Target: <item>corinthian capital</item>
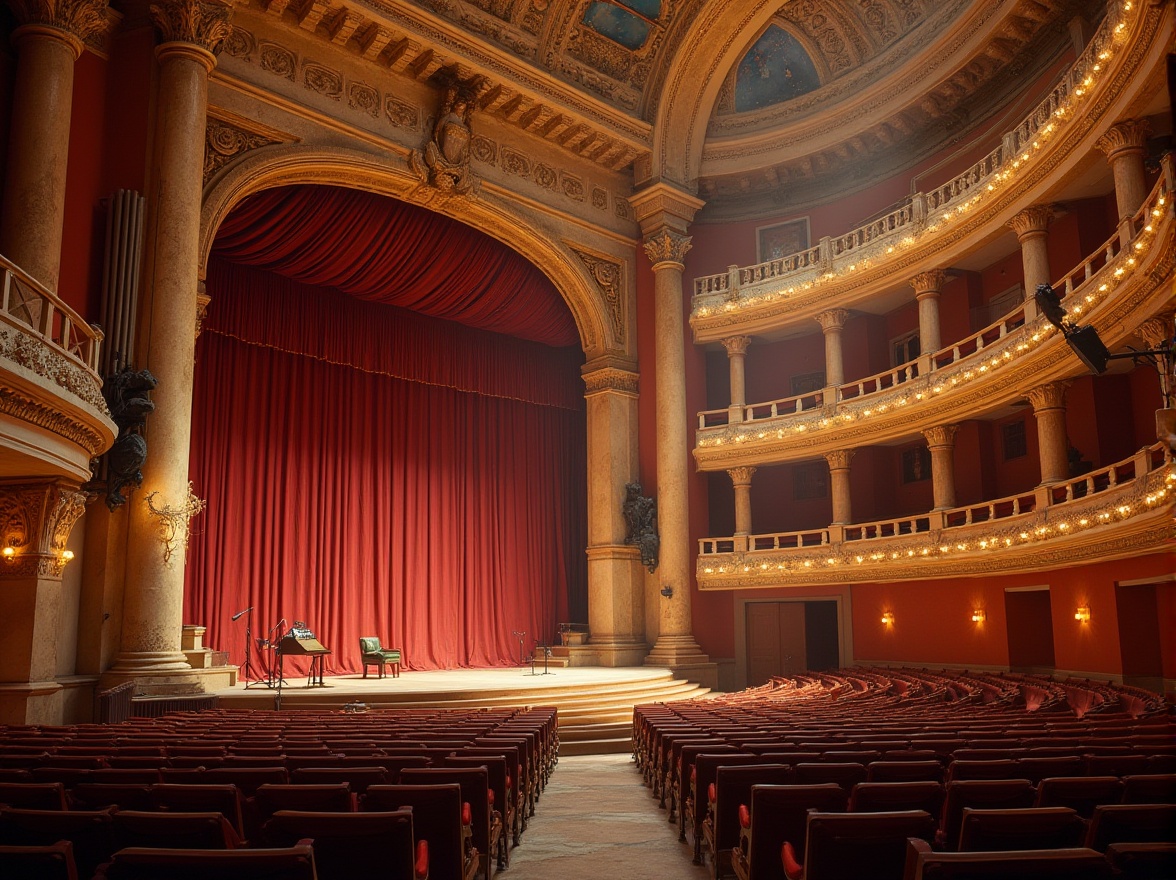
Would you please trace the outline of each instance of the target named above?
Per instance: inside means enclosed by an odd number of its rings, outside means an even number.
[[[1027,396],[1031,403],[1035,413],[1055,409],[1064,409],[1066,392],[1070,385],[1071,381],[1065,380],[1048,383],[1029,390]]]
[[[753,476],[758,468],[751,466],[742,466],[726,470],[734,486],[749,486]]]
[[[723,338],[721,341],[729,357],[741,355],[745,355],[751,343],[751,336],[741,335]]]
[[[1152,317],[1145,321],[1136,329],[1136,333],[1144,340],[1148,349],[1159,349],[1173,338],[1173,313],[1169,312]]]
[[[855,449],[847,449],[833,451],[825,454],[825,458],[828,464],[830,471],[843,470],[848,470],[850,466],[850,462],[856,451]]]
[[[21,25],[38,25],[52,27],[66,32],[82,42],[104,31],[107,26],[107,0],[10,0],[10,6]]]
[[[1034,205],[1016,214],[1008,223],[1020,240],[1027,236],[1037,233],[1043,233],[1047,231],[1054,214],[1053,208],[1048,205]]]
[[[231,31],[230,23],[232,8],[229,4],[215,0],[160,0],[149,6],[150,16],[164,43],[185,43],[192,44],[215,55]]]
[[[948,273],[941,269],[933,269],[913,276],[910,283],[916,294],[917,299],[927,295],[938,294],[949,278]]]
[[[823,332],[827,334],[831,332],[840,331],[844,326],[849,317],[849,311],[844,309],[830,309],[815,316],[815,320],[820,324]]]
[[[953,447],[955,438],[959,428],[958,424],[947,424],[933,427],[923,430],[923,434],[928,444],[928,448],[943,447]]]
[[[675,263],[681,266],[684,262],[685,255],[691,247],[691,237],[675,233],[666,228],[646,238],[644,248],[647,256],[654,266],[665,263]]]
[[[1128,150],[1143,151],[1151,130],[1149,122],[1145,119],[1132,119],[1120,122],[1112,126],[1096,143],[1096,147],[1102,151],[1109,159],[1113,159],[1117,153]]]

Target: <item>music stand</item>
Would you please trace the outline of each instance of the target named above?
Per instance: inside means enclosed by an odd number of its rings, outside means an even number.
[[[531,664],[532,668],[530,674],[533,675],[549,675],[556,674],[549,670],[548,666],[550,657],[552,656],[552,650],[550,645],[535,645],[543,650],[543,672],[536,672],[535,667],[535,657],[532,653]]]

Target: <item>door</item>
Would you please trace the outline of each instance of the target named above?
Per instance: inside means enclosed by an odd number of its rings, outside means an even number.
[[[748,686],[752,687],[768,682],[773,676],[794,675],[809,669],[835,668],[839,654],[837,641],[836,602],[777,601],[749,603],[746,608]],[[814,611],[810,606],[822,606]]]
[[[1116,585],[1116,600],[1123,680],[1125,684],[1143,688],[1159,693],[1163,693],[1163,665],[1160,628],[1160,617],[1156,584],[1127,585]]]
[[[1049,588],[1029,590],[1005,590],[1005,603],[1010,670],[1022,672],[1051,672],[1055,669],[1052,613]]]

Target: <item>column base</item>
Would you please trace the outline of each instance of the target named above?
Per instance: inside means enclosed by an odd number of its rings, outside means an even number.
[[[50,725],[58,725],[62,723],[64,701],[62,685],[55,681],[36,681],[34,682],[0,682],[0,724],[21,725],[29,724]]]
[[[152,696],[200,694],[230,688],[235,681],[238,669],[232,666],[192,669],[185,664],[181,670],[143,670],[137,672],[114,668],[101,675],[99,688],[106,689],[128,681],[134,682],[136,695]]]
[[[698,646],[690,634],[684,635],[663,635],[658,638],[656,644],[644,660],[645,665],[669,668],[675,676],[714,689],[718,687],[718,667]]]
[[[641,666],[649,652],[649,645],[642,641],[630,641],[614,640],[602,641],[592,638],[585,647],[572,650],[589,651],[596,657],[594,665],[609,667],[624,667]]]

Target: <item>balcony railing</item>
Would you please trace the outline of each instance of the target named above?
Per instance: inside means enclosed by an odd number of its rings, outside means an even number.
[[[777,571],[843,570],[874,564],[884,566],[896,560],[935,560],[942,568],[953,558],[1082,535],[1090,530],[1131,519],[1162,506],[1167,507],[1176,488],[1176,472],[1170,448],[1158,442],[1124,460],[1067,481],[991,501],[905,517],[781,533],[699,539],[698,577],[703,585],[746,580],[747,575],[772,577]]]
[[[17,267],[5,257],[0,256],[0,321],[24,334],[38,337],[50,349],[74,362],[88,373],[99,387],[103,384],[98,371],[100,351],[103,334],[101,329],[88,323],[60,298]]]
[[[699,432],[739,423],[753,429],[769,420],[784,421],[827,406],[833,411],[821,413],[829,420],[836,419],[836,405],[844,402],[867,403],[871,395],[879,395],[922,378],[926,380],[911,394],[919,399],[944,390],[935,374],[949,372],[952,385],[1007,366],[1018,367],[1017,359],[1035,347],[1053,328],[1029,321],[1035,314],[1023,302],[996,322],[951,345],[894,368],[832,388],[766,402],[746,405],[736,412],[742,419],[732,420],[732,408],[702,411],[697,415]],[[1124,219],[1114,234],[1053,284],[1069,314],[1076,318],[1101,304],[1119,281],[1131,272],[1154,235],[1158,222],[1172,212],[1173,162],[1170,154],[1163,159],[1163,173],[1141,208],[1132,216]],[[1000,349],[994,357],[990,351],[999,344]]]
[[[1082,53],[1040,103],[1003,137],[1001,144],[967,170],[928,193],[916,193],[892,211],[842,235],[822,238],[817,244],[802,251],[747,267],[732,266],[725,272],[695,278],[691,318],[701,318],[757,304],[763,297],[787,297],[809,289],[820,280],[854,271],[865,260],[883,259],[912,245],[916,238],[936,225],[969,211],[979,200],[1013,178],[1065,121],[1080,115],[1079,101],[1089,94],[1127,28],[1127,16],[1139,3],[1115,2]]]

